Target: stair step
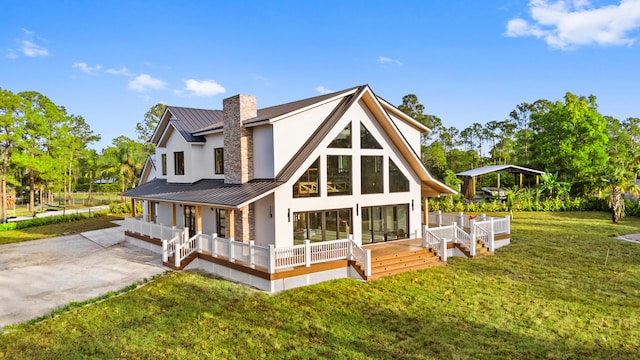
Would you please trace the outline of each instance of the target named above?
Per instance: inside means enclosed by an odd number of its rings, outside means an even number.
[[[401,262],[405,262],[409,261],[426,259],[439,258],[433,253],[422,253],[414,254],[412,253],[405,256],[390,258],[378,259],[380,258],[372,258],[372,266],[377,264],[377,265],[381,266],[389,264],[393,264]]]
[[[382,261],[392,259],[399,259],[407,257],[407,256],[423,254],[424,255],[435,255],[432,249],[420,249],[422,250],[417,250],[413,251],[397,253],[386,255],[376,256],[372,256],[372,261]]]
[[[375,280],[383,277],[390,276],[406,272],[426,269],[435,267],[444,266],[447,264],[441,261],[437,261],[435,262],[426,263],[422,265],[418,265],[407,268],[403,268],[392,270],[378,272],[371,275],[365,280]]]
[[[439,258],[435,257],[431,257],[429,258],[407,259],[403,261],[398,261],[394,263],[386,263],[382,264],[378,263],[372,263],[372,273],[374,274],[379,272],[392,270],[399,269],[405,269],[410,268],[414,266],[420,266],[424,264],[430,264],[440,262]]]

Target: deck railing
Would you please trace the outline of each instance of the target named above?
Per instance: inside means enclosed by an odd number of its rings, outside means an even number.
[[[459,227],[470,230],[472,221],[475,220],[476,223],[493,222],[492,228],[495,234],[506,234],[510,233],[510,216],[500,217],[490,217],[485,214],[481,214],[477,216],[470,216],[463,213],[443,213],[440,211],[428,213],[428,224],[437,227],[452,225],[455,222]]]
[[[453,226],[446,226],[435,228],[429,228],[425,225],[423,228],[423,247],[432,249],[434,253],[438,255],[442,261],[447,262],[447,243],[450,241],[448,240],[453,238],[454,234]]]
[[[259,267],[270,273],[283,269],[299,266],[304,266],[308,267],[314,264],[336,260],[352,259],[358,261],[365,269],[365,275],[371,275],[370,250],[365,250],[353,241],[353,236],[343,239],[313,243],[308,240],[304,240],[303,244],[286,247],[263,246],[257,245],[252,241],[246,243],[220,237],[215,233],[210,235],[198,233],[191,237],[188,236],[188,228],[180,229],[154,224],[150,225],[141,218],[131,218],[125,217],[125,230],[146,236],[153,237],[159,236],[162,243],[162,256],[163,262],[168,262],[169,258],[173,257],[175,266],[180,267],[182,261],[194,252],[201,252],[208,253],[215,257],[225,258],[228,262],[240,262],[251,268]]]

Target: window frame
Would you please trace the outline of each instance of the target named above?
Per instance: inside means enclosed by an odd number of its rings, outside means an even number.
[[[177,151],[175,152],[174,153],[174,174],[177,175],[185,175],[185,160],[184,151]]]
[[[161,154],[161,167],[162,175],[165,176],[167,175],[167,154],[165,153],[163,154]]]
[[[214,173],[217,175],[224,174],[224,150],[223,146],[218,148],[214,148]]]

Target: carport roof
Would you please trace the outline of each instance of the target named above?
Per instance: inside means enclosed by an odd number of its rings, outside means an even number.
[[[517,173],[521,173],[529,175],[540,175],[545,173],[542,171],[514,165],[490,165],[473,169],[455,174],[460,177],[474,177],[494,172],[502,172]]]

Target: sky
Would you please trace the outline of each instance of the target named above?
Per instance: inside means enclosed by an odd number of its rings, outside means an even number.
[[[463,129],[473,124],[506,119],[517,104],[543,99],[561,101],[567,92],[582,96],[596,95],[600,113],[618,118],[640,117],[640,0],[606,1],[499,0],[397,1],[361,0],[288,1],[140,0],[80,1],[0,0],[0,88],[15,92],[38,91],[72,114],[82,116],[102,140],[90,146],[100,151],[121,135],[136,139],[135,127],[154,104],[221,110],[223,99],[240,93],[255,95],[259,109],[365,84],[390,103],[399,105],[406,94],[415,94],[427,113],[440,117],[444,126]]]

